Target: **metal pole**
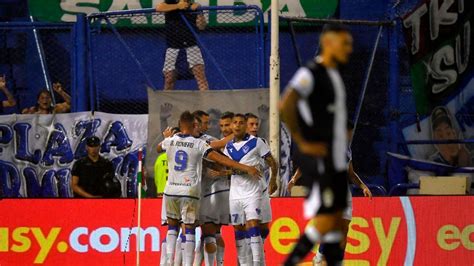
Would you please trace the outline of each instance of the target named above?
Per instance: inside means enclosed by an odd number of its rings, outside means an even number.
[[[280,119],[278,109],[278,103],[280,96],[280,68],[279,45],[279,0],[272,0],[271,5],[271,44],[270,67],[270,87],[269,98],[270,115],[269,119],[270,125],[270,146],[272,154],[277,162],[280,162]],[[277,181],[279,184],[280,180]]]
[[[88,98],[87,83],[87,49],[87,20],[85,15],[79,14],[81,15],[77,15],[77,21],[74,27],[75,40],[74,55],[74,72],[73,77],[74,81],[72,85],[71,94],[73,102],[72,107],[72,111],[75,112],[87,111],[87,102]]]
[[[140,259],[141,239],[141,203],[142,197],[141,193],[142,187],[142,158],[143,152],[141,148],[138,151],[138,175],[137,173],[138,185],[137,191],[138,193],[138,210],[137,217],[138,215],[137,222],[137,237],[136,242],[137,240],[136,249],[136,265],[139,266],[140,264]]]
[[[389,99],[389,112],[388,116],[390,123],[389,122],[390,134],[390,145],[389,150],[392,152],[398,152],[399,134],[400,134],[398,121],[392,113],[398,112],[399,108],[399,66],[398,43],[398,29],[397,24],[395,20],[396,16],[396,7],[394,6],[390,11],[391,17],[394,21],[394,26],[390,29],[389,50],[389,93],[388,91]]]
[[[49,75],[43,50],[41,41],[39,38],[39,34],[35,26],[34,25],[32,29],[34,37],[37,50],[39,57],[42,70],[43,76],[45,83],[45,85],[47,89],[50,93],[52,101],[52,103],[53,107],[56,103],[54,93],[52,90],[52,84]],[[30,21],[34,24],[34,20],[33,16],[30,16]]]

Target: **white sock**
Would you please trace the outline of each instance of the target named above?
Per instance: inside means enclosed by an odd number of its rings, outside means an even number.
[[[178,233],[178,227],[176,226],[168,226],[168,230],[166,239],[167,245],[166,247],[167,265],[172,266],[173,264],[176,245]]]
[[[185,241],[185,237],[182,231],[178,238],[176,244],[175,256],[174,261],[174,266],[181,266],[182,264],[183,245],[183,244]]]
[[[253,227],[248,230],[248,233],[250,237],[250,244],[252,255],[253,261],[253,265],[260,265],[263,261],[263,253],[262,255],[263,247],[261,235],[259,227]]]
[[[206,236],[204,239],[204,257],[205,265],[208,266],[214,266],[215,258],[216,256],[216,252],[211,253],[207,252],[205,246],[209,245],[213,245],[216,246],[216,240],[215,236]]]
[[[185,266],[192,266],[193,264],[194,255],[195,243],[195,233],[194,229],[186,229],[186,241],[184,244],[183,264]]]
[[[217,246],[216,260],[217,266],[223,266],[224,264],[224,255],[225,247],[218,245]],[[222,235],[219,233],[217,233],[216,236],[216,240],[221,239],[222,239]]]
[[[217,245],[217,246],[216,258],[217,266],[222,266],[224,265],[224,261],[225,247],[223,247],[219,245]]]
[[[321,263],[323,259],[323,255],[324,254],[320,253],[319,248],[314,258],[314,262],[317,263]]]
[[[194,262],[194,266],[201,266],[202,264],[203,259],[204,245],[200,238],[199,240],[198,238],[197,243],[195,250]]]
[[[235,231],[236,249],[237,249],[238,261],[241,266],[243,266],[247,265],[247,247],[248,245],[246,239],[246,232],[242,231]]]
[[[246,240],[245,238],[246,244],[245,250],[246,256],[246,260],[249,265],[252,265],[253,258],[252,253],[251,244],[251,240],[248,234],[248,232],[246,232]]]
[[[160,262],[160,266],[165,266],[166,264],[166,260],[167,256],[166,255],[167,251],[167,247],[166,240],[164,240],[161,245],[161,251]]]

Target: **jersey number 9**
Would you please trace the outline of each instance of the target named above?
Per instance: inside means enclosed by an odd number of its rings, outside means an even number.
[[[180,150],[176,152],[175,157],[175,161],[176,165],[174,166],[174,170],[179,171],[184,171],[187,167],[188,158],[188,154],[184,151]]]

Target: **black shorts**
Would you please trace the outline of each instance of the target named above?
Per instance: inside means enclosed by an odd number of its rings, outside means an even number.
[[[313,208],[312,212],[314,212],[313,217],[315,214],[332,213],[344,210],[347,206],[347,195],[348,185],[347,178],[348,174],[347,171],[336,171],[333,166],[333,163],[328,159],[312,157],[299,153],[294,157],[295,163],[300,169],[302,173],[300,184],[306,186],[310,191],[308,194],[305,204],[305,214],[308,213],[308,208]]]
[[[321,201],[321,205],[317,211],[318,214],[334,213],[338,211],[343,211],[347,206],[347,191],[348,187],[347,176],[347,171],[342,171],[344,172],[333,173],[329,175],[323,175],[317,183],[319,185],[312,188],[319,188],[319,194]],[[315,206],[316,208],[319,206]]]

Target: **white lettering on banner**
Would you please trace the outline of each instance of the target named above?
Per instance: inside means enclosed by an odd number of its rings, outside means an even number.
[[[458,17],[457,13],[448,12],[448,10],[455,1],[456,0],[443,0],[441,5],[438,4],[438,0],[431,0],[429,9],[430,11],[430,32],[431,40],[437,39],[439,33],[439,29],[440,25],[451,25],[456,23]]]
[[[147,137],[148,115],[115,115],[96,112],[93,119],[89,112],[78,113],[50,115],[16,115],[14,120],[11,116],[0,116],[0,195],[13,198],[22,197],[72,197],[70,185],[71,171],[74,161],[86,155],[85,144],[87,137],[94,135],[101,139],[100,155],[112,161],[118,178],[122,184],[122,196],[135,196],[135,191],[125,189],[129,187],[134,188],[135,177],[138,170],[138,149],[146,145]]]
[[[120,231],[110,227],[101,227],[94,230],[89,234],[89,229],[86,227],[78,227],[71,232],[69,238],[69,246],[75,251],[81,253],[85,253],[89,251],[89,247],[101,253],[109,253],[115,251],[120,243],[120,252],[130,252],[130,245],[136,238],[138,234],[138,230],[140,230],[140,251],[144,252],[148,250],[152,252],[160,252],[160,230],[156,227],[139,228],[135,227],[131,228],[125,227],[120,228]],[[147,236],[150,240],[151,247],[147,249],[146,242]],[[80,243],[81,240],[86,243]]]
[[[126,10],[136,9],[140,9],[144,8],[141,5],[139,0],[123,0],[121,1],[113,1],[111,7],[110,5],[109,10]],[[139,16],[129,16],[131,17],[126,17],[124,18],[130,19],[132,24],[147,24],[148,22],[146,18],[147,17]],[[115,24],[118,20],[118,18],[110,18],[111,23]]]
[[[427,13],[427,9],[426,4],[424,4],[421,6],[410,15],[406,18],[404,19],[403,23],[404,27],[408,28],[412,28],[412,35],[411,33],[412,39],[411,50],[412,54],[416,54],[417,53],[419,49],[420,37],[420,31],[421,17],[425,14]]]
[[[454,65],[455,61],[454,56],[454,50],[452,46],[447,45],[438,50],[433,56],[431,62],[430,67],[432,71],[428,72],[430,76],[438,81],[438,82],[432,85],[432,91],[435,95],[442,92],[451,85],[455,83],[457,76],[456,70],[448,68],[444,69],[443,70],[444,66],[449,66]]]
[[[301,1],[289,0],[279,0],[279,7],[280,15],[304,17],[306,16],[306,13],[301,5]],[[242,23],[251,21],[255,18],[252,16],[245,16],[245,13],[238,13],[234,12],[234,13],[217,13],[217,21],[219,24],[223,24]],[[249,5],[254,5],[262,8],[261,0],[242,0],[239,2]],[[222,6],[234,5],[235,0],[219,0],[217,5]],[[270,10],[270,6],[265,10],[262,12],[266,12]],[[268,19],[268,16],[264,16],[265,23]],[[230,14],[235,18],[229,18]],[[288,11],[282,11],[286,9]]]
[[[87,14],[96,13],[100,11],[98,7],[94,7],[89,4],[98,5],[99,5],[100,1],[101,0],[62,0],[60,4],[60,6],[62,10],[74,14],[64,14],[61,18],[62,21],[67,22],[75,22],[76,20],[76,14],[79,13],[83,13]]]
[[[145,251],[145,243],[146,237],[148,234],[151,238],[151,251],[156,251],[156,252],[160,251],[160,233],[158,228],[154,227],[149,227],[144,230],[140,227],[140,251]],[[130,236],[135,235],[135,237],[138,237],[138,228],[136,227],[131,228],[133,229],[127,228],[122,228],[121,231],[121,236],[125,235]],[[121,241],[121,252],[129,252],[130,250],[130,241],[126,239],[122,238]]]
[[[80,236],[84,235],[88,235],[88,228],[84,227],[78,227],[72,231],[69,237],[69,243],[72,249],[80,253],[86,253],[88,250],[88,245],[82,244],[79,241]]]
[[[108,253],[113,251],[118,247],[119,243],[119,236],[117,232],[112,228],[108,227],[102,227],[93,231],[90,236],[89,243],[92,248],[100,252],[104,253]],[[109,241],[108,243],[103,243],[102,241],[104,240],[103,236],[107,236]]]

